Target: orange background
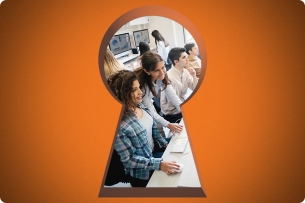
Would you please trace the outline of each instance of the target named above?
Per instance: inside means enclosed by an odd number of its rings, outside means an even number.
[[[192,147],[200,176],[207,198],[174,198],[175,202],[300,202],[305,199],[305,94],[304,88],[305,78],[305,6],[300,0],[260,1],[158,1],[119,1],[107,3],[100,1],[21,1],[5,0],[0,6],[0,111],[1,115],[0,142],[0,199],[6,203],[22,202],[116,202],[122,199],[108,198],[98,198],[98,196],[120,111],[120,105],[108,92],[100,77],[98,61],[99,48],[104,35],[112,23],[123,14],[135,8],[143,6],[161,6],[170,8],[187,17],[195,26],[201,34],[206,46],[207,56],[207,66],[205,78],[199,90],[183,107],[184,113]],[[143,202],[147,198],[123,199],[125,202]],[[169,198],[159,198],[148,201],[168,202]]]

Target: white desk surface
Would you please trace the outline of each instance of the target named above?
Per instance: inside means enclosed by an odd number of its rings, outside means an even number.
[[[155,170],[151,178],[146,187],[201,187],[201,186],[196,168],[193,157],[189,142],[188,143],[183,153],[174,153],[170,152],[174,141],[178,135],[173,136],[162,157],[164,161],[174,161],[184,164],[184,168],[182,172],[172,175],[168,175],[164,172],[160,170]],[[184,126],[183,132],[180,133],[180,136],[187,136],[186,130]],[[180,123],[180,124],[184,125],[183,118]]]
[[[121,57],[117,59],[119,61],[124,64],[125,63],[129,61],[137,58],[138,56],[139,58],[139,54],[128,54],[128,56]]]

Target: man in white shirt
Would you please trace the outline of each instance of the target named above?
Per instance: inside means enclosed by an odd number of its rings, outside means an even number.
[[[198,47],[197,47],[195,43],[187,43],[184,47],[186,50],[186,52],[188,55],[189,62],[188,67],[195,68],[193,69],[197,72],[196,73],[197,78],[199,78],[201,71],[201,59],[198,57],[199,53]]]
[[[196,76],[196,71],[192,68],[188,68],[188,56],[186,52],[185,48],[176,47],[171,49],[168,56],[173,63],[172,67],[167,73],[168,77],[171,81],[171,83],[177,95],[183,103],[186,100],[185,96],[189,87],[192,90],[194,90],[198,82],[198,78]],[[161,105],[161,110],[164,118],[172,123],[178,122],[182,117],[181,113],[166,96],[161,90],[161,97],[160,101]]]

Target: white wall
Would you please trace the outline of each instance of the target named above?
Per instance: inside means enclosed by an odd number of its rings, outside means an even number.
[[[151,16],[150,19],[149,28],[152,30],[150,31],[157,30],[167,39],[170,44],[170,48],[176,47],[179,46],[184,46],[184,39],[183,30],[183,26],[176,22],[170,19],[164,17],[156,16]],[[154,39],[151,35],[151,42],[152,40],[155,47],[154,40]]]
[[[133,31],[145,29],[148,29],[150,40],[150,47],[152,48],[156,47],[154,39],[151,35],[152,30],[157,30],[167,39],[170,44],[170,48],[176,47],[178,46],[183,47],[184,45],[184,41],[183,26],[172,20],[164,17],[156,16],[150,16],[149,19],[149,23],[147,24],[135,25],[127,27],[123,27],[119,29],[116,33],[116,34],[129,33],[131,38],[131,45],[134,49],[134,44]]]
[[[151,16],[150,19],[149,27],[151,31],[150,30],[150,34],[153,30],[158,30],[163,36],[163,37],[167,39],[171,46],[170,47],[175,44],[175,37],[173,33],[172,20],[167,18],[156,16]],[[156,47],[154,38],[150,35],[151,46]]]
[[[176,44],[177,47],[184,47],[185,44],[183,26],[180,24],[174,21],[173,20],[173,25],[176,38],[177,39]]]

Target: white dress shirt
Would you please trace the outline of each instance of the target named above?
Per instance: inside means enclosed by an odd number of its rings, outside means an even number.
[[[197,84],[198,80],[195,76],[191,76],[188,70],[184,69],[180,71],[176,68],[173,65],[172,68],[168,71],[167,72],[168,76],[171,81],[172,86],[175,91],[177,96],[178,96],[182,103],[186,100],[185,96],[189,87],[192,90],[194,90]],[[161,93],[161,98],[160,100],[161,110],[164,115],[181,113],[181,110],[176,108],[171,99],[167,97],[167,95],[162,92]]]
[[[168,55],[169,51],[169,46],[165,47],[165,45],[163,41],[158,41],[157,44],[157,51],[158,53],[162,58],[165,62],[167,64]]]

